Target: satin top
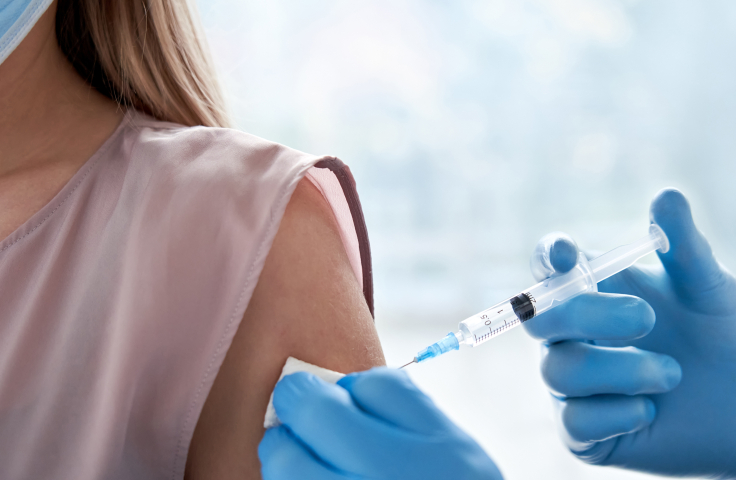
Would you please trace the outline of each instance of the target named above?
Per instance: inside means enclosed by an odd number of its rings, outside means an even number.
[[[129,110],[117,130],[47,205],[0,243],[0,479],[183,479],[187,451],[198,416],[253,292],[288,201],[298,182],[306,176],[317,186],[333,209],[350,262],[371,306],[370,258],[362,215],[350,173],[338,159],[305,154],[236,130],[174,125]]]

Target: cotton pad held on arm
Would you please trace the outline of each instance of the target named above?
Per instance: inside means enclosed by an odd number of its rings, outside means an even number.
[[[297,359],[292,357],[288,357],[282,370],[279,381],[285,376],[297,372],[305,371],[314,375],[329,383],[335,384],[341,378],[346,375],[314,365]],[[273,392],[272,392],[264,419],[264,428],[268,429],[277,426],[281,424],[276,414],[273,404]]]

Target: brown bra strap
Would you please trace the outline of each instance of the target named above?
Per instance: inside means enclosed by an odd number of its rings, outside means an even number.
[[[372,264],[369,240],[365,221],[359,197],[356,188],[356,183],[348,166],[338,159],[333,157],[329,157],[316,163],[315,167],[329,169],[336,177],[340,184],[348,204],[356,231],[358,241],[363,280],[363,293],[371,314],[375,319],[374,310],[373,285]]]

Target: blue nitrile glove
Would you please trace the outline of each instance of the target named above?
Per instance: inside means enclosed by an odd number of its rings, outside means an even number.
[[[502,476],[493,462],[478,444],[449,420],[424,393],[417,388],[404,372],[386,368],[376,368],[368,371],[346,376],[335,385],[328,384],[312,374],[301,372],[286,376],[277,385],[274,392],[274,407],[283,425],[267,431],[259,447],[259,452],[264,480],[318,479],[322,480],[343,479],[445,480],[449,479],[484,480],[501,480]]]
[[[736,282],[732,274],[717,262],[708,243],[694,224],[687,199],[678,190],[668,189],[659,193],[651,205],[651,218],[667,233],[671,246],[667,253],[659,255],[662,264],[652,267],[634,266],[598,284],[600,293],[584,294],[526,323],[527,332],[545,342],[541,373],[556,399],[563,438],[573,453],[589,463],[616,466],[659,474],[736,479]],[[574,263],[578,247],[567,237],[553,233],[541,240],[532,259],[533,272],[568,271]]]

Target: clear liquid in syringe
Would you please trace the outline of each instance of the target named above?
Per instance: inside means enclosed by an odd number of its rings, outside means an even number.
[[[510,301],[506,301],[477,314],[467,319],[460,323],[460,328],[465,336],[474,338],[473,345],[477,345],[489,340],[509,329],[518,325],[522,322],[514,312]]]

